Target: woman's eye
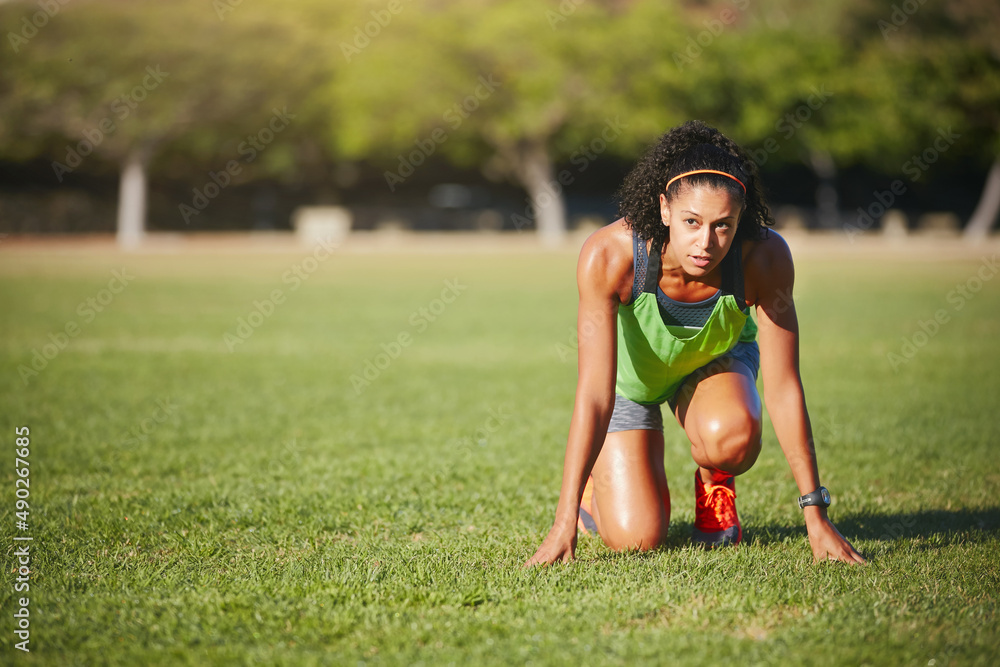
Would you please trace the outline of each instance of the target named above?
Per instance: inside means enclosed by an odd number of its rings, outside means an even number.
[[[720,223],[717,225],[717,229],[719,229],[723,231],[727,231],[730,229],[730,225],[727,223]]]
[[[685,220],[686,223],[693,226],[697,224],[697,221],[694,219],[689,218]]]

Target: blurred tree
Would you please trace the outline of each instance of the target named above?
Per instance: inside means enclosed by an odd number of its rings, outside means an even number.
[[[356,10],[354,29],[344,33],[337,56],[344,61],[326,93],[342,112],[329,137],[336,150],[359,157],[377,155],[393,166],[384,172],[388,189],[393,192],[436,151],[462,164],[478,163],[489,177],[507,176],[522,186],[529,196],[523,213],[513,216],[518,230],[535,222],[543,240],[557,242],[567,228],[563,189],[604,152],[627,154],[661,128],[670,100],[650,98],[653,91],[641,82],[649,71],[673,66],[650,58],[645,49],[651,41],[670,38],[675,15],[653,2],[632,3],[627,11],[616,2],[534,2],[530,0],[486,0],[445,6],[434,0],[423,0],[376,8],[366,5]],[[555,164],[568,161],[575,167],[556,173]]]
[[[818,221],[821,227],[834,228],[842,224],[836,181],[838,166],[858,161],[873,163],[912,145],[912,136],[902,132],[887,132],[876,119],[890,120],[897,115],[893,81],[885,66],[871,53],[858,54],[844,34],[847,2],[817,4],[794,0],[724,1],[705,4],[688,13],[688,30],[696,43],[705,45],[698,57],[686,63],[690,78],[688,107],[693,115],[726,129],[747,148],[758,166],[797,162],[810,168],[817,177],[816,208]],[[717,22],[735,9],[737,14],[723,28],[719,31]]]
[[[287,128],[298,114],[319,113],[315,106],[288,110],[289,100],[299,98],[318,81],[319,63],[296,38],[304,32],[302,16],[276,11],[278,2],[266,6],[220,0],[214,3],[181,0],[167,4],[148,1],[126,3],[96,0],[57,6],[57,13],[43,21],[35,4],[16,2],[0,7],[0,25],[8,26],[9,49],[0,50],[0,150],[6,158],[21,159],[41,154],[52,155],[53,178],[59,183],[94,154],[120,165],[118,232],[121,243],[132,246],[140,240],[145,226],[145,204],[150,163],[160,151],[182,156],[183,168],[228,156],[205,175],[205,186],[193,194],[191,204],[179,204],[179,213],[188,223],[246,164],[258,158],[278,171],[290,169],[292,154],[287,142],[263,153],[263,139]]]
[[[992,0],[958,0],[941,4],[913,2],[898,2],[889,7],[861,0],[845,1],[839,30],[847,47],[840,79],[846,104],[836,104],[831,135],[843,149],[841,156],[871,165],[893,166],[911,181],[918,181],[941,158],[991,167],[977,207],[965,229],[966,238],[977,239],[986,235],[1000,212],[1000,7]]]
[[[966,58],[954,63],[956,73],[955,104],[963,109],[975,133],[985,141],[980,145],[981,155],[993,159],[977,206],[965,228],[965,238],[975,241],[985,238],[1000,216],[1000,5],[993,0],[953,0],[943,8],[950,22],[961,28],[961,42],[966,42],[969,47]]]
[[[120,233],[126,243],[140,236],[148,171],[190,173],[191,165],[215,165],[178,211],[187,223],[197,219],[213,193],[248,172],[285,175],[330,164],[333,155],[382,161],[387,190],[394,192],[426,161],[437,154],[458,165],[478,165],[489,178],[508,178],[525,188],[526,206],[512,221],[518,229],[535,225],[545,240],[557,240],[567,227],[563,191],[601,156],[630,155],[668,128],[692,117],[720,126],[750,148],[758,164],[796,159],[810,166],[819,177],[818,210],[828,220],[836,216],[836,165],[859,163],[900,170],[917,146],[933,145],[939,128],[957,127],[961,137],[953,151],[994,166],[967,234],[986,233],[1000,208],[1000,73],[996,3],[991,0],[956,0],[943,6],[903,1],[888,8],[870,0],[843,0],[818,4],[801,0],[472,0],[458,4],[432,0],[373,0],[365,2],[306,0],[290,5],[271,0],[180,0],[171,3],[83,0],[65,5],[15,1],[0,5],[7,48],[0,50],[0,157],[17,160],[49,155],[57,183],[95,154],[121,166]]]
[[[835,181],[838,165],[862,164],[919,179],[924,171],[913,158],[915,149],[942,143],[938,132],[954,126],[961,134],[961,146],[952,151],[981,160],[996,160],[1000,106],[1000,71],[997,67],[998,13],[995,2],[964,0],[942,7],[904,1],[890,6],[865,0],[843,0],[819,5],[801,0],[724,0],[689,4],[683,14],[688,47],[677,61],[690,74],[684,105],[691,115],[726,128],[749,149],[759,165],[796,160],[810,167],[818,177],[817,212],[822,226],[835,227],[841,224]],[[996,162],[974,220],[994,220],[1000,200],[1000,169]],[[738,11],[732,21],[720,21],[733,7]],[[662,87],[677,94],[676,81]],[[970,222],[966,234],[975,234],[978,226]]]
[[[704,46],[698,57],[687,62],[687,105],[692,115],[724,129],[747,148],[758,167],[793,161],[807,165],[816,173],[820,186],[817,192],[817,208],[822,226],[835,226],[839,220],[835,183],[837,143],[830,141],[830,128],[826,118],[831,100],[835,97],[837,67],[843,55],[841,46],[829,27],[835,13],[828,4],[806,8],[793,1],[722,0],[688,12],[689,42]]]

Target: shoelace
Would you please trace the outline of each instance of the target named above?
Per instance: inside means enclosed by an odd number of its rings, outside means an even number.
[[[712,516],[703,518],[709,519],[701,526],[701,530],[711,529],[705,532],[714,532],[718,530],[725,530],[736,523],[735,512],[735,491],[724,485],[705,485],[705,495],[702,502],[704,508],[711,511]]]

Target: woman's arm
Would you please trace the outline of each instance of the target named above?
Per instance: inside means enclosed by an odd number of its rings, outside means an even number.
[[[765,405],[801,495],[812,492],[820,486],[820,482],[814,444],[799,369],[799,333],[793,298],[794,268],[787,244],[777,235],[773,233],[750,254],[752,258],[748,263],[757,294],[756,299]],[[815,561],[828,559],[864,564],[864,559],[840,533],[828,518],[826,508],[809,506],[804,509],[805,521]]]
[[[581,252],[577,273],[579,300],[577,329],[578,337],[578,380],[575,401],[565,454],[562,486],[553,525],[544,541],[526,565],[547,564],[558,561],[568,562],[574,558],[577,535],[577,518],[584,486],[603,445],[614,404],[614,390],[616,377],[617,313],[619,298],[615,285],[621,277],[616,275],[622,270],[621,253],[616,253],[613,228],[605,228],[588,239]]]

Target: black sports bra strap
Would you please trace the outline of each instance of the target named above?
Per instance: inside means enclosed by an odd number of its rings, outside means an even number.
[[[638,235],[633,229],[633,282],[629,304],[635,302],[638,297],[642,292],[645,279],[645,274],[647,261],[644,244],[640,248],[640,240]]]
[[[659,280],[662,246],[654,239],[652,246],[647,256],[646,278],[643,292],[648,292],[656,294]],[[645,243],[643,240],[643,249],[645,249]]]
[[[740,309],[744,309],[746,305],[742,261],[742,244],[735,241],[721,264],[722,274],[722,291],[733,295]]]
[[[746,306],[741,244],[734,242],[721,264],[722,276],[722,292],[732,294],[741,310]],[[659,244],[654,240],[647,254],[644,239],[634,234],[634,259],[637,278],[642,265],[645,264],[645,279],[642,291],[656,294],[659,281],[662,247],[662,239]],[[643,263],[642,255],[646,255]]]

